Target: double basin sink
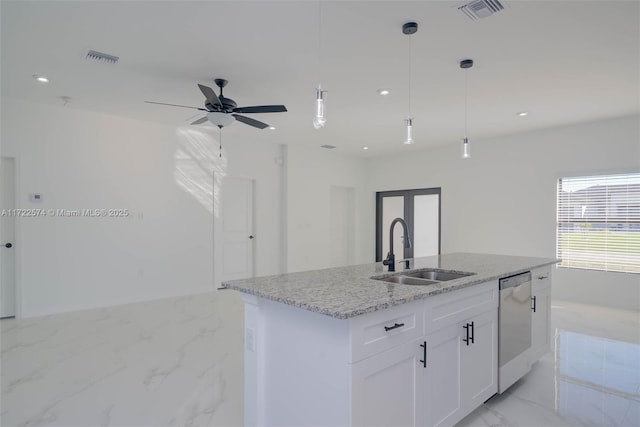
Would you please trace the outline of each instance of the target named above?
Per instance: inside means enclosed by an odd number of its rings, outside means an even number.
[[[389,275],[372,277],[372,279],[393,283],[408,285],[416,285],[420,286],[436,284],[441,282],[453,280],[468,276],[474,275],[475,273],[460,272],[429,269],[423,269],[417,271],[403,272],[397,273],[393,275]]]

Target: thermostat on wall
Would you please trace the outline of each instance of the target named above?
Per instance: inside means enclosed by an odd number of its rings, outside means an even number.
[[[29,198],[30,202],[34,203],[38,203],[42,202],[42,195],[38,193],[33,193],[29,195]]]

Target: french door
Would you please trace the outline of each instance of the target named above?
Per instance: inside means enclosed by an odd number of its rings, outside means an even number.
[[[393,238],[394,251],[397,260],[402,259],[404,239],[409,237],[415,258],[440,254],[441,240],[440,202],[441,196],[441,188],[432,188],[376,192],[376,262],[382,261],[386,256],[389,250],[389,228],[392,221],[398,217],[403,218],[408,226],[409,236],[404,236],[403,228],[399,225],[395,227]]]

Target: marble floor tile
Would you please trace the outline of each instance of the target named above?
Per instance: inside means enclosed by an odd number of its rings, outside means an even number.
[[[238,426],[243,424],[243,308],[240,295],[233,291],[217,291],[212,293],[23,320],[7,319],[1,321],[0,426],[47,426]],[[552,309],[553,350],[533,366],[531,372],[501,395],[496,395],[462,421],[459,426],[640,426],[640,313],[558,301],[554,301]]]

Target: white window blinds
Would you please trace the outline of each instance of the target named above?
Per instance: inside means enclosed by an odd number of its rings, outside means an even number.
[[[635,273],[640,273],[640,173],[562,178],[558,181],[557,221],[557,257],[563,259],[559,266],[576,268]]]

